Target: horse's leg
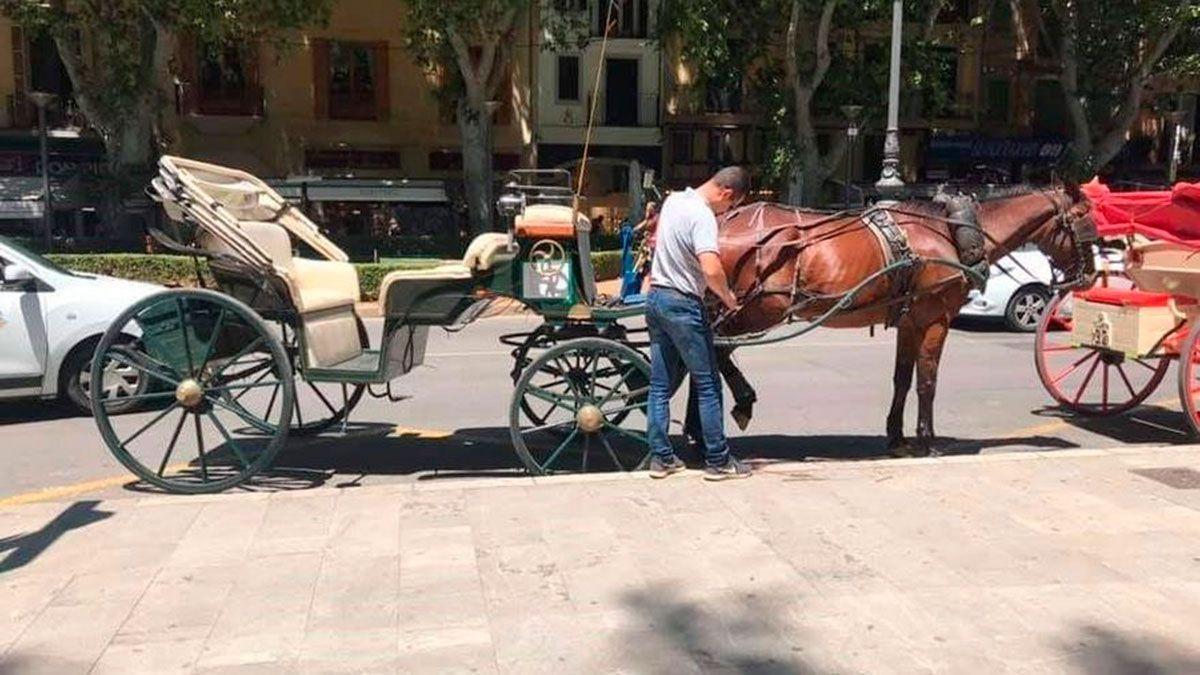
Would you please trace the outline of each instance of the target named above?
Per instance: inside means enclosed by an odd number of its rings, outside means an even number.
[[[753,415],[753,405],[757,399],[755,391],[736,364],[732,359],[732,353],[735,347],[721,346],[716,348],[717,361],[718,367],[723,379],[729,387],[735,403],[731,414],[740,429],[745,431]]]
[[[897,327],[895,367],[893,382],[894,387],[892,404],[887,419],[888,450],[898,454],[903,454],[907,444],[904,435],[904,426],[903,422],[905,403],[911,386],[916,358],[916,332],[909,317],[904,317]]]
[[[925,327],[921,337],[916,368],[917,372],[918,413],[917,434],[917,445],[923,455],[935,455],[939,454],[933,444],[934,438],[933,405],[936,389],[938,370],[949,328],[949,318],[941,317]]]

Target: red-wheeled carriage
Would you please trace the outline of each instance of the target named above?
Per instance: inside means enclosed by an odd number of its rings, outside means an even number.
[[[1093,216],[1100,235],[1106,242],[1126,248],[1124,268],[1104,271],[1091,289],[1060,294],[1045,313],[1037,331],[1035,347],[1036,369],[1045,388],[1062,407],[1084,415],[1116,415],[1130,410],[1144,402],[1166,378],[1172,361],[1178,360],[1178,393],[1192,433],[1200,437],[1200,320],[1200,239],[1200,184],[1178,184],[1171,190],[1151,192],[1113,192],[1096,181],[1082,187],[1093,204]]]

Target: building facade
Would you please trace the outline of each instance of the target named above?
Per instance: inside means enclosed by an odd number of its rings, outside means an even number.
[[[378,3],[367,0],[341,0],[334,5],[328,25],[290,33],[281,48],[265,43],[233,45],[218,51],[204,48],[186,34],[179,35],[170,66],[176,89],[163,114],[169,152],[245,170],[266,178],[306,177],[325,180],[325,203],[317,209],[330,225],[366,238],[396,224],[392,204],[429,204],[429,189],[407,186],[401,179],[438,179],[446,183],[438,207],[445,211],[462,178],[461,140],[454,110],[434,96],[436,82],[416,65],[404,46],[404,3]],[[71,103],[70,83],[50,41],[30,35],[0,16],[0,153],[0,172],[23,181],[6,180],[7,192],[0,200],[30,199],[25,184],[39,177],[36,113],[26,94],[37,89],[61,95],[49,121],[58,135],[78,136],[83,122]],[[498,94],[493,139],[497,171],[533,164],[532,92],[534,50],[530,48],[513,50],[510,68]],[[51,168],[102,163],[104,150],[97,144],[51,138]],[[516,42],[529,46],[533,15],[517,26]],[[342,179],[355,179],[340,191],[331,190]],[[78,171],[66,170],[62,180],[70,182]],[[63,210],[78,204],[68,200],[59,203]],[[431,218],[444,225],[447,219],[443,214]],[[74,231],[60,224],[61,236]],[[362,180],[379,179],[372,188]]]

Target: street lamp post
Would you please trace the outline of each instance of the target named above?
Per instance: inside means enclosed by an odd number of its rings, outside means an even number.
[[[1185,114],[1184,110],[1173,110],[1165,114],[1171,126],[1171,140],[1169,150],[1170,154],[1168,164],[1168,185],[1174,185],[1177,178],[1178,167],[1181,160],[1181,147],[1183,139],[1183,122]]]
[[[884,148],[884,157],[881,175],[875,186],[886,199],[896,199],[905,186],[900,173],[899,105],[900,83],[900,65],[903,15],[903,0],[894,0],[893,5],[888,110],[888,117]]]
[[[856,143],[859,133],[859,128],[858,124],[864,107],[857,105],[845,105],[840,108],[849,123],[846,130],[847,138],[847,145],[845,161],[844,204],[846,208],[850,208],[851,192],[851,185],[853,178],[853,171]]]
[[[52,198],[50,188],[48,157],[48,135],[46,117],[46,107],[54,102],[57,97],[53,94],[42,92],[28,92],[28,98],[37,107],[39,128],[42,183],[43,191],[43,223],[45,242],[47,251],[51,250],[53,241],[53,225]]]

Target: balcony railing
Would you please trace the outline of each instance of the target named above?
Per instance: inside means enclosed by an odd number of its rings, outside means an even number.
[[[660,121],[659,95],[655,94],[621,96],[619,99],[610,99],[603,95],[598,98],[596,106],[596,126],[640,128],[644,127],[659,127]],[[581,125],[587,125],[586,111]],[[592,98],[589,94],[588,100],[589,110]]]

